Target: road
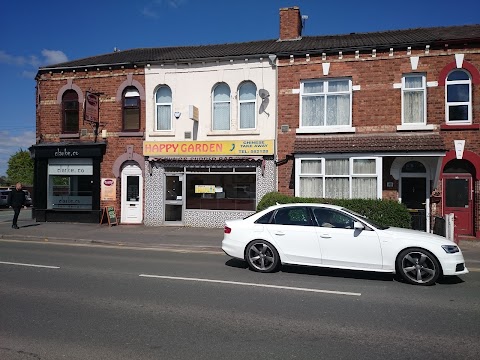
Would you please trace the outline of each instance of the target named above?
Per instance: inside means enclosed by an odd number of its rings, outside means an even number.
[[[243,263],[219,254],[116,249],[89,246],[0,241],[0,359],[227,359],[267,358],[272,359],[394,359],[417,358],[440,359],[480,359],[480,346],[478,335],[480,316],[480,273],[476,272],[429,287],[412,286],[393,280],[392,276],[296,267],[287,267],[275,274],[260,274],[248,270]]]

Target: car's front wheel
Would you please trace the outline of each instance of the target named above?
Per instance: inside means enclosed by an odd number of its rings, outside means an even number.
[[[410,248],[402,251],[398,256],[396,266],[398,274],[408,283],[416,285],[426,285],[424,286],[433,285],[437,280],[441,273],[440,264],[433,254],[426,250],[418,248]]]
[[[267,273],[275,271],[278,267],[280,263],[280,259],[277,251],[273,245],[266,241],[262,240],[255,240],[248,244],[246,249],[245,256],[247,262],[250,268],[255,271]]]

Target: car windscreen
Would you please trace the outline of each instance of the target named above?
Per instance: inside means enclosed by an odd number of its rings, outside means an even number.
[[[351,210],[344,208],[342,208],[342,210],[359,218],[366,222],[368,224],[370,224],[377,229],[382,230],[388,229],[389,227],[377,222],[367,218],[366,217]]]

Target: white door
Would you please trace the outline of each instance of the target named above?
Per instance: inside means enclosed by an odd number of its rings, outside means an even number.
[[[267,228],[278,247],[286,257],[281,262],[290,262],[307,265],[321,264],[321,256],[315,227],[311,218],[310,213],[307,207],[291,207],[279,209],[274,216],[274,224],[265,224]]]
[[[122,171],[121,182],[121,223],[130,224],[140,224],[143,220],[143,176],[141,170],[137,165],[129,164],[124,167]]]
[[[341,212],[330,209],[320,208],[313,208],[313,212],[319,226],[316,227],[322,255],[322,264],[327,266],[364,269],[382,269],[383,263],[381,248],[379,238],[375,231],[365,229],[361,231],[354,229],[354,223],[355,219]]]

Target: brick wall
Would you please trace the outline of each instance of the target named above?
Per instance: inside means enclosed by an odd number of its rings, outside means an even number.
[[[401,124],[401,90],[392,85],[401,83],[402,75],[414,72],[425,73],[427,82],[437,82],[442,69],[455,60],[455,53],[465,53],[464,60],[480,69],[480,49],[451,48],[431,48],[429,54],[425,54],[425,49],[413,49],[411,55],[407,55],[407,49],[394,51],[393,57],[387,51],[378,51],[375,58],[371,52],[360,53],[357,59],[354,53],[343,53],[341,60],[338,53],[328,54],[324,61],[321,55],[311,55],[308,62],[305,55],[288,58],[280,58],[278,70],[278,160],[285,159],[287,155],[292,154],[295,137],[295,129],[299,128],[300,111],[299,92],[301,80],[314,79],[324,79],[342,77],[351,77],[353,86],[360,86],[360,90],[352,92],[352,124],[357,134],[368,133],[397,133],[397,126]],[[462,129],[444,129],[445,119],[445,86],[440,86],[427,87],[427,125],[434,125],[434,132],[440,133],[448,150],[454,150],[454,140],[466,139],[465,149],[480,155],[480,136],[478,127],[466,127]],[[294,175],[293,162],[278,166],[279,191],[293,196],[293,179]],[[472,83],[473,124],[480,125],[480,86]],[[395,199],[395,189],[387,189],[384,180],[383,193],[385,198]],[[418,70],[412,70],[410,56],[419,56]],[[322,63],[330,62],[329,74],[324,77]],[[288,133],[282,133],[281,125],[289,125]],[[480,214],[480,206],[476,205],[476,213]],[[394,181],[394,187],[399,185]]]
[[[37,82],[37,90],[36,129],[37,142],[52,143],[63,141],[76,142],[94,142],[93,126],[87,123],[83,124],[83,104],[80,104],[80,120],[79,129],[87,129],[87,135],[72,139],[61,138],[62,128],[62,106],[56,102],[59,91],[72,79],[72,85],[78,86],[84,94],[88,91],[103,93],[100,96],[100,122],[105,125],[101,128],[96,141],[104,141],[101,136],[101,130],[106,129],[108,134],[106,150],[101,167],[101,177],[113,178],[114,174],[112,169],[115,160],[126,152],[127,145],[133,145],[136,153],[142,155],[143,136],[126,136],[122,131],[122,103],[116,101],[117,90],[127,79],[127,74],[133,74],[132,79],[137,81],[145,88],[143,69],[120,69],[118,70],[106,70],[82,72],[71,72],[42,74]],[[102,202],[100,206],[114,205],[117,210],[117,216],[121,215],[120,197],[121,193],[121,182],[117,178],[117,200],[113,202]],[[140,103],[140,132],[145,132],[145,100]]]

